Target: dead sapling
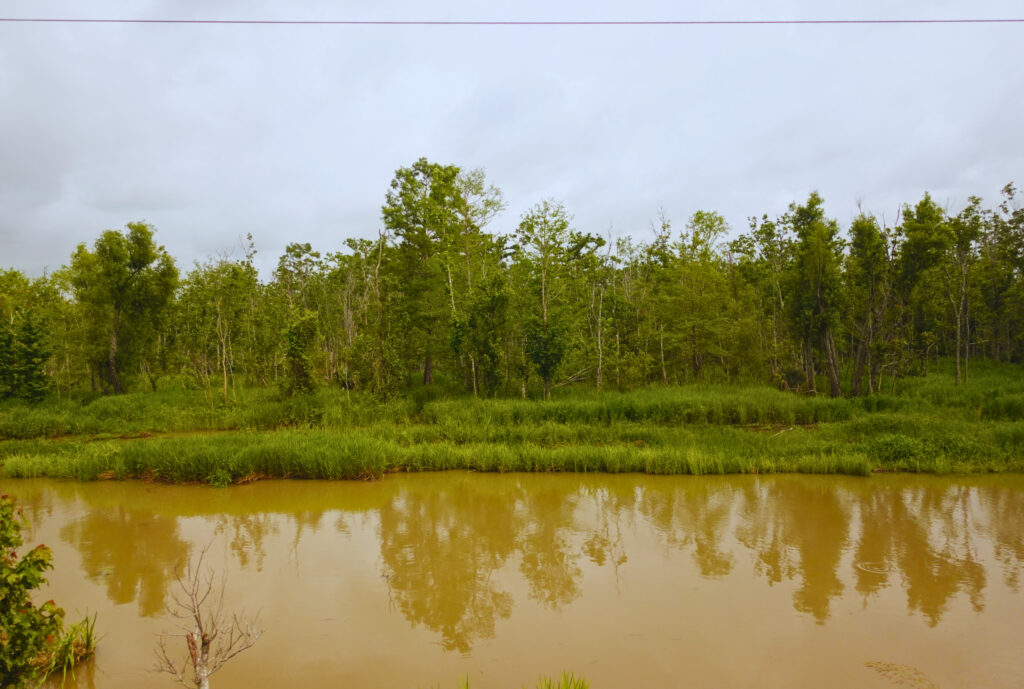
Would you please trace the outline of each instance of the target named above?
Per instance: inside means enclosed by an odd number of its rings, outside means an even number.
[[[202,568],[209,546],[205,546],[194,561],[190,555],[182,572],[175,573],[176,584],[167,607],[168,614],[179,621],[177,633],[162,633],[155,651],[157,658],[156,670],[173,675],[182,685],[191,689],[209,689],[209,678],[235,656],[253,646],[262,633],[258,614],[250,616],[226,613],[224,604],[227,582],[225,575],[217,577],[211,567]],[[168,639],[185,638],[187,654],[173,654],[168,649]]]

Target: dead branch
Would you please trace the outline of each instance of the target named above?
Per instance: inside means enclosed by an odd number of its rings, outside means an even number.
[[[224,602],[227,585],[226,575],[216,577],[211,567],[203,567],[204,559],[209,549],[209,544],[201,549],[195,561],[190,556],[183,569],[175,575],[176,586],[171,595],[171,601],[167,606],[167,614],[181,622],[178,626],[179,633],[161,633],[155,653],[157,658],[156,670],[168,673],[189,689],[209,689],[209,678],[233,657],[253,646],[264,630],[259,626],[258,614],[251,616],[225,613]],[[169,651],[167,639],[184,637],[188,653],[178,656]]]

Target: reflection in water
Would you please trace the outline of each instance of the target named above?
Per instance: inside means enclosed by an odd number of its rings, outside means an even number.
[[[922,612],[933,627],[938,623],[952,597],[963,589],[967,592],[974,608],[979,611],[983,608],[983,593],[986,577],[984,569],[977,560],[973,540],[970,498],[972,491],[963,486],[952,486],[943,491],[910,489],[893,496],[896,530],[900,537],[894,547],[896,560],[905,582],[908,610]]]
[[[1022,571],[1024,567],[1024,504],[1020,491],[997,485],[989,493],[988,500],[991,506],[987,514],[986,524],[988,537],[992,539],[995,545],[995,557],[1002,565],[1004,578],[1008,587],[1015,591],[1019,591]]]
[[[723,551],[723,542],[730,523],[730,514],[735,502],[735,491],[728,485],[715,477],[705,480],[676,484],[658,484],[646,486],[639,499],[639,511],[657,527],[669,545],[682,549],[693,547],[692,557],[702,575],[708,577],[726,576],[733,569],[734,559],[732,554]]]
[[[137,600],[141,616],[153,616],[163,613],[167,583],[175,569],[187,557],[189,545],[179,536],[178,518],[146,511],[116,507],[112,508],[89,508],[85,516],[67,524],[61,530],[61,538],[74,546],[81,553],[83,567],[90,578],[103,581],[110,599],[116,603],[125,604]]]
[[[519,513],[522,525],[517,544],[521,552],[520,570],[529,585],[531,598],[551,608],[556,609],[573,601],[579,594],[579,580],[582,573],[577,563],[580,553],[570,541],[570,530],[575,528],[575,507],[581,496],[578,492],[569,493],[559,486],[551,486],[523,492]]]
[[[806,477],[780,477],[780,480],[758,481],[746,487],[742,494],[741,520],[737,530],[737,539],[755,554],[755,571],[767,578],[770,583],[778,583],[785,579],[798,579],[801,587],[793,594],[794,609],[812,615],[819,624],[829,618],[831,601],[843,593],[844,587],[838,573],[839,562],[847,543],[849,524],[849,509],[835,483],[801,480]]]
[[[436,481],[413,482],[380,509],[380,550],[393,601],[411,623],[423,625],[441,634],[443,647],[447,650],[469,651],[476,639],[494,637],[495,621],[510,616],[513,604],[512,596],[494,581],[494,574],[514,552],[522,514],[516,510],[516,490],[489,490],[487,486],[462,479],[442,488]]]
[[[229,548],[243,568],[248,566],[254,557],[256,571],[262,571],[265,555],[264,538],[277,534],[279,530],[275,518],[266,512],[240,515],[228,514],[217,515],[214,533],[227,535]]]
[[[84,570],[115,603],[137,602],[140,616],[162,614],[168,580],[203,528],[223,536],[236,566],[259,573],[287,561],[295,576],[316,575],[315,548],[334,548],[331,538],[368,532],[370,549],[380,546],[378,566],[391,604],[410,624],[432,630],[445,650],[469,653],[480,640],[495,638],[498,624],[518,610],[563,610],[586,598],[588,578],[607,566],[615,581],[644,575],[635,563],[665,562],[679,582],[690,574],[704,586],[750,578],[767,599],[781,585],[794,610],[822,625],[829,623],[838,602],[855,592],[866,607],[886,604],[880,593],[888,589],[905,592],[905,609],[936,627],[959,598],[977,613],[985,612],[989,577],[1018,592],[1024,561],[1024,477],[964,478],[877,477],[872,479],[796,476],[756,477],[547,476],[537,475],[485,476],[449,473],[388,478],[374,484],[298,482],[248,486],[222,491],[193,487],[27,483],[41,487],[18,496],[35,520],[66,519],[59,536],[80,553]],[[184,536],[181,517],[203,516]]]

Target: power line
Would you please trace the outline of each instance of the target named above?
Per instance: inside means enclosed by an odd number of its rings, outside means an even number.
[[[698,20],[460,20],[266,20],[244,19],[183,19],[99,18],[0,18],[0,23],[122,24],[236,25],[276,25],[381,26],[501,26],[520,27],[543,26],[725,26],[764,25],[895,25],[918,24],[1010,24],[1024,23],[1024,18],[958,18],[936,19],[824,19]]]

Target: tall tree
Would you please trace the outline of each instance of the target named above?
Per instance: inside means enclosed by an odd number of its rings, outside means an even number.
[[[603,242],[600,238],[575,231],[571,226],[571,218],[562,204],[546,199],[523,214],[515,235],[517,260],[526,266],[524,274],[529,283],[527,287],[534,301],[535,310],[526,317],[526,356],[535,366],[542,379],[545,399],[550,398],[552,380],[566,354],[573,313],[569,305],[573,287],[579,287],[578,278],[582,277],[581,265],[587,263]]]
[[[948,228],[946,258],[943,264],[943,273],[947,296],[955,323],[955,381],[957,386],[966,381],[969,356],[968,307],[969,273],[975,258],[977,241],[981,236],[985,220],[980,198],[972,196],[967,207],[949,221]]]
[[[401,309],[406,322],[405,351],[423,361],[423,384],[433,384],[435,359],[442,346],[443,326],[450,314],[449,303],[454,308],[453,278],[443,253],[447,240],[458,232],[457,210],[463,203],[457,184],[459,167],[436,164],[422,157],[412,167],[397,169],[381,211],[385,225],[398,239],[393,269],[402,279]]]
[[[861,395],[864,374],[867,370],[868,393],[876,393],[880,363],[876,350],[876,342],[883,337],[884,313],[887,307],[889,296],[890,271],[888,245],[887,239],[874,217],[862,213],[855,218],[850,229],[850,245],[845,274],[847,284],[849,312],[852,332],[855,338],[854,364],[851,379],[851,394],[857,396]]]
[[[790,295],[789,308],[791,323],[802,344],[806,380],[811,391],[816,391],[813,350],[819,346],[824,352],[831,397],[842,395],[835,332],[840,322],[841,294],[841,270],[842,246],[836,221],[825,218],[822,197],[813,191],[804,205],[791,205],[786,219],[796,235],[794,259],[789,271],[788,282]]]
[[[103,378],[114,393],[121,393],[125,389],[122,377],[124,362],[143,351],[145,343],[153,337],[152,321],[161,316],[173,296],[178,280],[178,271],[171,256],[153,241],[154,228],[142,221],[127,224],[127,233],[108,229],[97,239],[92,250],[81,243],[72,255],[69,277],[77,301],[97,326],[97,334],[103,336],[103,344],[95,342],[94,361]]]
[[[913,206],[903,206],[903,223],[897,229],[897,249],[895,279],[895,294],[899,300],[901,326],[920,361],[921,373],[925,372],[929,355],[938,342],[938,331],[945,308],[941,301],[942,289],[938,269],[948,242],[949,231],[946,214],[926,192],[922,199]]]

